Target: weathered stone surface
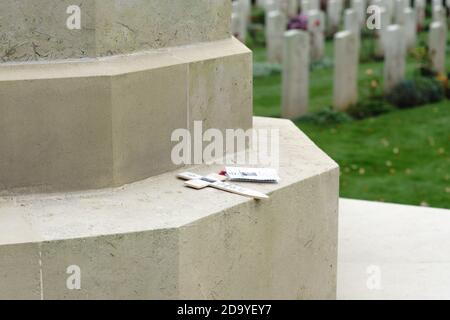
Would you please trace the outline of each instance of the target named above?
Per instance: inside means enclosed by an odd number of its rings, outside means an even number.
[[[406,46],[406,42],[404,30],[403,26],[396,25],[392,25],[387,28],[386,33],[385,52],[384,75],[384,88],[386,93],[390,92],[398,83],[404,79],[405,73]]]
[[[1,241],[0,250],[0,300],[36,300],[41,299],[40,259],[40,247],[39,243],[22,243],[8,244]],[[7,212],[0,210],[0,219],[6,224],[10,224],[11,219],[18,219]],[[24,231],[21,229],[9,229],[7,233]],[[29,240],[29,235],[23,235],[27,240]]]
[[[307,32],[295,30],[290,30],[285,33],[284,46],[283,71],[282,88],[283,88],[282,101],[282,108],[281,113],[283,118],[296,119],[306,114],[308,109],[309,97],[309,52],[310,38]]]
[[[111,105],[106,108],[111,107],[112,123],[112,149],[113,181],[114,185],[120,185],[140,180],[144,177],[148,177],[158,172],[165,172],[176,168],[171,159],[171,151],[176,143],[170,141],[171,133],[178,128],[185,128],[187,123],[188,115],[186,108],[188,96],[188,74],[193,65],[179,64],[172,66],[153,70],[121,74],[110,79]],[[213,102],[210,109],[215,109]]]
[[[0,4],[0,29],[0,62],[16,61],[47,60],[104,56],[128,53],[145,50],[226,39],[230,36],[231,1],[227,0],[173,0],[169,1],[153,0],[135,0],[131,1],[113,0],[81,0],[75,3],[81,8],[81,30],[69,30],[66,26],[66,21],[70,15],[66,13],[68,7],[74,4],[71,0],[40,0],[2,0]]]
[[[319,149],[289,121],[255,117],[255,129],[280,129],[280,183],[273,185],[252,184],[251,188],[270,194],[270,200],[258,201],[213,189],[195,190],[184,187],[175,177],[175,171],[115,189],[82,192],[0,197],[0,226],[23,223],[11,221],[12,217],[19,217],[32,231],[17,233],[16,229],[5,230],[0,236],[0,272],[2,276],[1,298],[40,298],[40,293],[44,299],[96,299],[103,298],[144,299],[179,298],[252,299],[256,298],[275,299],[334,299],[336,292],[338,193],[339,170],[336,163]],[[79,266],[81,273],[81,290],[70,290],[66,287],[68,266]],[[203,174],[220,171],[221,166],[197,166],[193,171]]]
[[[357,41],[357,37],[354,33],[347,30],[335,34],[334,41],[335,54],[334,63],[335,68],[334,73],[333,96],[333,107],[337,110],[343,111],[356,104],[358,100],[358,90],[357,83],[359,51],[359,45]]]
[[[205,130],[212,126],[219,129],[250,128],[252,119],[252,85],[251,52],[236,39],[220,41],[130,55],[104,58],[92,61],[28,64],[5,64],[0,67],[0,125],[0,146],[3,155],[0,159],[0,190],[19,188],[35,188],[42,191],[54,191],[108,187],[143,179],[175,168],[170,158],[170,151],[174,144],[170,140],[172,130],[190,127],[188,120],[204,120]]]
[[[33,187],[43,190],[53,187],[69,187],[75,189],[105,187],[113,184],[112,113],[111,84],[110,78],[81,76],[80,72],[67,77],[63,65],[58,65],[60,77],[50,77],[51,72],[42,65],[34,65],[34,70],[26,69],[34,75],[30,77],[21,77],[22,72],[12,66],[4,67],[0,66],[6,72],[0,72],[0,111],[0,148],[2,152],[0,159],[0,190]],[[7,79],[10,74],[14,79]],[[26,66],[19,66],[20,70]]]
[[[190,63],[189,68],[189,76],[188,81],[189,85],[188,116],[189,129],[192,131],[194,126],[194,121],[203,121],[204,130],[211,128],[219,129],[224,132],[226,129],[239,128],[246,130],[252,127],[253,101],[252,55],[246,48],[242,47],[243,51],[239,50],[234,54],[228,55],[224,57],[209,58],[207,53],[198,61]]]
[[[178,297],[178,269],[179,245],[178,232],[174,229],[156,230],[152,232],[140,232],[100,236],[86,238],[65,240],[45,241],[41,244],[43,285],[43,296],[44,300],[80,299],[173,299]],[[70,266],[76,266],[80,267],[81,283],[81,290],[69,290],[66,283],[69,276],[66,269]]]

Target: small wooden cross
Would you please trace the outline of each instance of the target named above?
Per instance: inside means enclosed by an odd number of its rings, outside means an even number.
[[[267,195],[257,191],[241,187],[237,185],[224,182],[227,178],[224,176],[216,174],[211,174],[207,176],[203,176],[188,172],[184,172],[177,175],[177,177],[181,179],[186,180],[185,185],[192,188],[199,190],[208,187],[212,187],[224,191],[260,200],[269,198]]]

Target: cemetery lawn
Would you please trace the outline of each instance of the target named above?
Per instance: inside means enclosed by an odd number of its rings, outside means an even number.
[[[395,111],[381,116],[337,125],[322,126],[303,123],[298,125],[310,138],[339,164],[341,168],[341,197],[400,203],[416,205],[426,205],[437,207],[450,208],[450,107],[448,100],[437,104],[412,109]]]
[[[295,122],[315,143],[339,164],[341,169],[340,197],[417,205],[426,205],[434,207],[450,208],[450,100],[444,100],[439,103],[403,110],[396,110],[381,116],[338,124],[320,125],[299,121]],[[258,116],[280,117],[281,74],[274,73],[268,76],[254,77],[254,113]],[[331,106],[332,93],[333,67],[325,65],[311,70],[310,83],[310,112],[316,112]],[[364,91],[367,85],[366,69],[370,69],[382,76],[383,62],[360,63],[359,70],[359,81],[360,95],[364,97]],[[265,61],[265,49],[253,47],[255,64]],[[332,41],[327,41],[326,60],[333,61]],[[414,71],[414,61],[408,57],[407,74],[411,75]],[[447,57],[447,70],[450,70],[450,57]]]

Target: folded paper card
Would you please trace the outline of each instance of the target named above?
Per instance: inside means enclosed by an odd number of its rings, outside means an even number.
[[[252,182],[267,183],[275,183],[279,182],[280,178],[276,170],[269,168],[254,168],[232,167],[226,167],[225,172],[226,170],[226,175],[230,181]]]

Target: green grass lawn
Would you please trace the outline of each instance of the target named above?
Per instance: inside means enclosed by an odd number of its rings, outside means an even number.
[[[397,110],[377,117],[335,125],[317,125],[298,121],[297,125],[320,147],[340,164],[341,170],[341,196],[346,197],[417,205],[450,208],[450,100],[445,100],[439,103],[406,110]],[[254,114],[261,116],[280,117],[281,74],[276,73],[272,75],[254,78]],[[310,73],[310,112],[314,112],[330,107],[332,99],[333,68],[331,67],[315,68]],[[366,69],[370,69],[382,76],[383,62],[360,63],[359,72],[360,96],[364,96],[364,92],[367,81]],[[255,63],[265,61],[265,50],[260,47],[253,47]],[[326,60],[333,61],[333,48],[332,41],[326,41]],[[408,77],[415,71],[415,64],[412,58],[408,58],[407,71]],[[450,57],[447,58],[447,67],[450,71]],[[425,40],[426,34],[422,33],[419,38]]]

